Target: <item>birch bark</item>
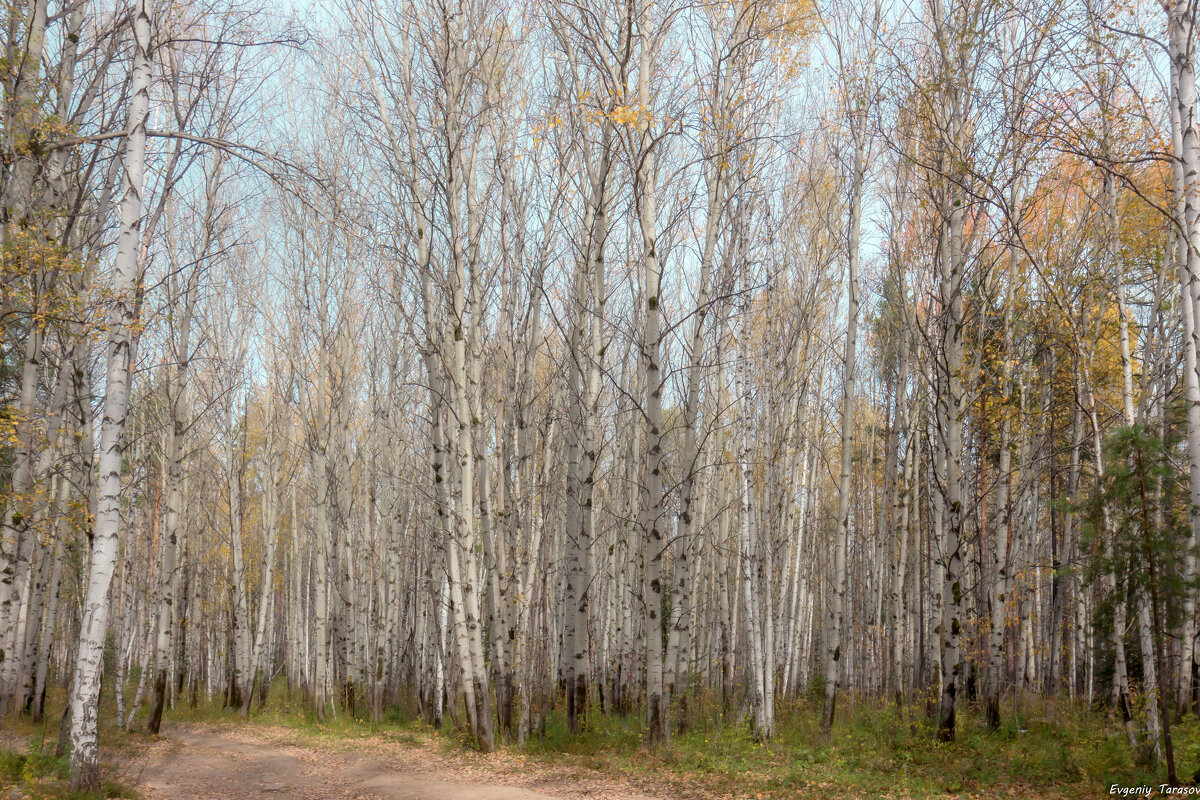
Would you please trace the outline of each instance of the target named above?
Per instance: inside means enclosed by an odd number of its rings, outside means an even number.
[[[113,302],[109,317],[106,388],[101,425],[97,510],[90,561],[87,594],[83,612],[71,701],[72,724],[71,787],[75,792],[99,790],[97,719],[104,641],[108,623],[108,592],[116,563],[120,526],[120,505],[123,434],[127,415],[132,371],[133,328],[137,324],[135,292],[138,281],[138,247],[146,148],[146,125],[151,77],[150,38],[152,0],[138,0],[132,15],[134,49],[124,151],[119,235],[113,275]]]

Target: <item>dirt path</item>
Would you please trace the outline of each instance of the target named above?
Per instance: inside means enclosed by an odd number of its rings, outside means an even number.
[[[402,765],[355,750],[332,752],[300,744],[257,740],[240,732],[211,726],[172,726],[164,729],[165,737],[154,743],[132,768],[137,774],[131,775],[146,800],[318,800],[382,798],[401,800],[567,800],[527,789],[508,786],[453,782],[410,771]]]

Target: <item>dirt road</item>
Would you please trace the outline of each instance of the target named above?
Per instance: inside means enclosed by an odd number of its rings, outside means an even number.
[[[256,742],[234,732],[206,727],[176,726],[164,728],[164,737],[130,768],[138,773],[129,775],[146,800],[331,800],[381,798],[400,800],[567,800],[525,789],[508,786],[452,782],[406,771],[402,765],[358,751],[331,752],[298,744]]]

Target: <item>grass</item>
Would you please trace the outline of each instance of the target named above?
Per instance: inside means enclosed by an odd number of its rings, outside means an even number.
[[[300,694],[290,694],[287,690],[286,679],[280,678],[272,683],[265,706],[260,706],[257,696],[247,717],[242,717],[238,711],[222,707],[219,703],[199,704],[193,707],[184,702],[164,711],[164,723],[175,722],[242,725],[249,726],[263,725],[286,728],[294,732],[299,739],[316,744],[335,744],[365,737],[374,734],[387,734],[391,739],[411,744],[420,744],[434,730],[415,716],[394,711],[385,713],[382,721],[376,724],[360,711],[356,716],[339,709],[327,715],[326,721],[319,723],[310,702]]]
[[[0,789],[8,791],[15,789],[32,800],[102,800],[106,798],[126,798],[130,800],[137,800],[139,793],[115,779],[105,780],[100,792],[72,792],[69,787],[69,757],[44,753],[38,745],[24,753],[8,750],[0,750]]]
[[[39,724],[22,714],[10,715],[3,720],[4,745],[24,741],[24,749],[0,749],[0,797],[8,798],[7,793],[14,789],[32,800],[104,800],[108,798],[139,799],[139,794],[133,786],[137,783],[136,777],[127,773],[132,761],[125,756],[150,738],[145,732],[120,730],[116,723],[115,699],[107,689],[102,693],[99,720],[101,755],[102,789],[97,792],[72,792],[69,787],[69,753],[62,756],[53,755],[57,747],[61,715],[66,703],[66,691],[61,687],[54,687],[48,691],[46,716]],[[127,697],[132,698],[136,683],[127,688]]]
[[[899,708],[893,703],[858,701],[841,711],[832,736],[821,731],[819,700],[802,699],[778,708],[776,737],[768,743],[755,742],[747,724],[734,724],[724,717],[717,703],[703,699],[693,705],[691,727],[684,733],[674,735],[670,749],[649,750],[643,740],[643,722],[639,714],[591,717],[583,734],[572,736],[560,711],[548,715],[545,736],[531,736],[524,748],[524,756],[548,766],[593,771],[636,782],[663,785],[709,797],[796,798],[828,796],[832,790],[845,797],[1048,797],[1075,798],[1108,795],[1109,786],[1159,786],[1166,774],[1136,764],[1121,729],[1110,716],[1064,700],[1009,702],[1003,710],[1004,723],[999,731],[987,731],[981,714],[970,708],[960,711],[957,742],[943,745],[935,741],[932,721],[925,716],[923,703]],[[246,719],[214,707],[184,708],[172,719],[286,727],[311,745],[344,748],[377,734],[412,746],[438,742],[448,751],[470,746],[470,738],[447,724],[439,734],[418,719],[396,714],[377,724],[342,713],[318,725],[310,708],[298,697],[289,699],[281,686],[273,686],[267,706]],[[1173,728],[1178,773],[1186,781],[1200,766],[1200,723],[1193,715]]]
[[[715,709],[697,719],[686,733],[674,736],[671,748],[651,753],[641,745],[640,718],[593,719],[589,731],[572,739],[560,718],[548,721],[546,739],[531,743],[530,750],[552,760],[582,757],[596,768],[636,776],[654,775],[682,786],[699,784],[707,796],[782,798],[825,797],[832,791],[844,797],[1086,797],[1107,795],[1110,785],[1158,786],[1165,776],[1134,764],[1121,730],[1101,714],[1062,702],[1006,709],[1006,724],[997,732],[986,731],[982,716],[969,712],[960,715],[957,741],[949,745],[935,742],[932,722],[920,711],[898,709],[894,704],[862,703],[842,712],[831,736],[821,732],[819,703],[802,700],[777,710],[777,736],[768,743],[756,743],[746,725],[730,725]],[[1190,776],[1200,763],[1200,725],[1191,717],[1174,730],[1180,775]]]
[[[832,796],[866,798],[975,798],[1012,797],[1079,798],[1108,796],[1109,786],[1159,786],[1166,774],[1136,764],[1121,729],[1111,716],[1065,700],[1008,702],[1000,731],[986,731],[982,715],[969,707],[960,711],[956,743],[936,743],[923,701],[900,709],[893,703],[858,700],[842,708],[831,736],[820,730],[820,699],[803,699],[778,707],[776,738],[766,743],[755,742],[746,723],[733,724],[710,697],[693,701],[688,731],[673,736],[671,747],[652,750],[645,745],[641,715],[591,716],[583,733],[572,737],[561,712],[550,712],[544,736],[533,735],[521,752],[528,763],[564,773],[606,776],[667,794],[722,798],[812,798]],[[255,705],[248,719],[215,703],[167,710],[166,721],[287,728],[301,744],[335,751],[369,746],[379,740],[458,753],[471,746],[469,737],[448,723],[438,732],[411,714],[392,713],[378,723],[341,712],[318,724],[309,705],[298,695],[289,696],[282,681],[272,687],[265,708]],[[36,734],[52,749],[57,733],[57,716],[37,729],[25,722],[32,746],[26,755],[0,751],[0,788],[15,784],[38,800],[83,798],[65,792],[65,760],[44,756]],[[1200,723],[1194,715],[1172,726],[1179,777],[1187,782],[1200,766]],[[117,731],[110,708],[103,715],[102,742],[109,755],[106,775],[118,774],[123,748],[135,748],[147,735]],[[106,787],[104,797],[135,797],[130,790],[116,784]]]

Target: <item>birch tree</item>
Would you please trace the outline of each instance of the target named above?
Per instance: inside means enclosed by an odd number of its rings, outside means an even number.
[[[97,718],[102,666],[102,651],[108,623],[108,593],[116,563],[121,513],[120,509],[122,442],[128,408],[134,327],[137,323],[138,246],[143,203],[142,192],[146,150],[146,132],[151,78],[150,55],[150,33],[152,6],[148,0],[139,0],[132,18],[134,46],[123,158],[121,197],[119,203],[121,221],[112,281],[114,299],[110,313],[105,396],[100,431],[96,519],[88,574],[87,593],[80,633],[71,701],[72,730],[71,787],[77,791],[95,791],[100,785],[97,742]]]

